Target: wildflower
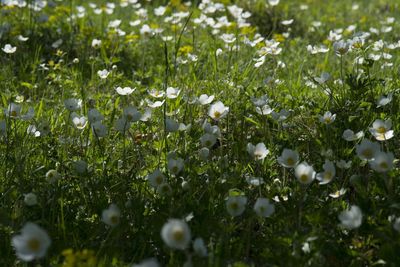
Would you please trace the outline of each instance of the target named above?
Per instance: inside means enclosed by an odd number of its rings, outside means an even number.
[[[309,184],[315,179],[316,173],[313,168],[312,166],[308,165],[308,163],[304,162],[302,163],[301,163],[295,167],[295,175],[299,182],[303,184]]]
[[[10,54],[12,54],[16,52],[17,47],[14,47],[9,44],[6,44],[2,49],[5,53]]]
[[[204,105],[210,104],[214,99],[214,95],[208,96],[207,94],[203,94],[199,96],[198,101],[199,104]]]
[[[124,109],[123,114],[124,118],[129,122],[134,122],[139,121],[142,115],[141,114],[135,107],[129,106]]]
[[[262,96],[258,98],[254,97],[251,97],[251,100],[253,104],[257,107],[261,107],[267,105],[269,101],[269,97],[266,95],[262,95]]]
[[[275,207],[273,203],[269,203],[271,202],[267,199],[265,198],[258,198],[254,206],[254,211],[261,217],[269,217],[274,213],[275,209]]]
[[[279,4],[280,0],[268,0],[269,5],[272,6],[277,6]]]
[[[397,232],[400,232],[400,217],[398,218],[397,218],[394,220],[393,227]]]
[[[362,213],[359,207],[355,205],[352,205],[349,210],[343,211],[340,213],[338,217],[341,222],[340,226],[350,230],[353,229],[357,228],[361,225],[362,221]]]
[[[387,120],[383,121],[379,119],[378,119],[373,122],[372,128],[369,128],[370,133],[379,141],[383,141],[391,139],[394,135],[394,131],[390,129],[392,127],[392,123],[391,120]]]
[[[104,69],[102,70],[100,70],[97,72],[98,76],[102,79],[106,79],[108,76],[110,72],[108,70]]]
[[[179,130],[179,123],[174,120],[170,119],[171,118],[166,118],[165,125],[166,123],[166,131],[169,132],[175,132]]]
[[[193,243],[193,249],[196,254],[201,257],[206,257],[207,255],[207,249],[202,238],[196,238]]]
[[[365,160],[371,160],[376,156],[374,155],[380,151],[380,148],[379,144],[375,142],[371,142],[370,140],[366,139],[364,139],[360,144],[356,145],[356,152],[360,159]]]
[[[347,190],[343,188],[339,189],[341,190],[338,190],[333,193],[329,194],[330,197],[334,198],[338,198],[343,195],[347,192]]]
[[[136,88],[127,87],[121,88],[123,87],[118,87],[117,86],[116,91],[119,95],[128,95],[132,94],[135,90]]]
[[[319,84],[323,84],[327,82],[331,77],[331,75],[330,74],[326,72],[322,72],[320,76],[321,77],[316,77],[315,79]]]
[[[24,195],[24,203],[28,206],[33,206],[37,204],[37,196],[33,193],[29,193]]]
[[[355,134],[352,130],[348,129],[344,131],[342,137],[347,141],[354,141],[362,138],[363,136],[364,138],[364,132],[362,131],[360,131],[356,133]]]
[[[340,41],[336,41],[333,45],[334,50],[335,52],[338,56],[342,56],[347,53],[349,49],[349,45],[348,42],[341,40]]]
[[[264,181],[262,177],[257,177],[246,175],[245,177],[246,181],[249,185],[256,186],[261,186],[259,185],[264,184]]]
[[[47,180],[51,183],[54,183],[58,181],[58,178],[59,180],[61,176],[56,170],[52,169],[48,171],[47,171],[45,176]]]
[[[285,148],[282,153],[282,154],[277,160],[279,164],[286,168],[293,168],[298,164],[299,160],[299,156],[298,152],[290,149],[287,149]]]
[[[273,109],[267,104],[260,107],[258,105],[256,108],[256,112],[261,115],[268,115],[272,113],[273,111]]]
[[[163,173],[158,169],[157,168],[154,172],[148,175],[147,176],[147,180],[152,187],[156,188],[165,182],[165,177]]]
[[[351,160],[346,162],[345,160],[340,160],[336,162],[336,166],[340,169],[349,169],[351,166],[352,162]]]
[[[94,123],[100,121],[104,119],[104,117],[97,109],[93,108],[94,109],[90,109],[88,113],[88,119],[90,123]]]
[[[106,224],[112,227],[114,227],[118,225],[120,221],[121,214],[119,209],[115,204],[111,204],[108,209],[103,210],[102,215],[102,221]]]
[[[272,111],[271,114],[272,118],[277,121],[280,122],[281,122],[287,119],[290,115],[290,111],[289,111],[285,109],[282,109],[278,112],[276,112]]]
[[[328,160],[325,160],[325,162],[323,165],[324,172],[318,173],[316,177],[320,182],[321,185],[329,183],[335,177],[336,171],[334,164],[334,163]]]
[[[247,203],[247,197],[243,196],[229,196],[226,202],[226,206],[227,210],[230,215],[235,217],[240,215],[244,212],[246,203]]]
[[[334,122],[336,118],[336,114],[333,114],[329,111],[328,111],[322,116],[320,116],[320,122],[327,124],[330,124]]]
[[[5,114],[7,117],[14,118],[19,118],[21,114],[21,109],[23,108],[19,105],[14,103],[10,103],[7,109],[5,109]]]
[[[247,151],[250,155],[251,156],[257,160],[263,160],[269,153],[270,152],[266,147],[264,143],[258,143],[255,147],[253,144],[249,143],[247,145]]]
[[[87,124],[87,120],[85,116],[80,116],[74,112],[72,113],[71,114],[71,119],[75,127],[80,130],[85,128],[85,127]]]
[[[44,257],[51,242],[49,237],[45,230],[33,223],[28,222],[24,226],[21,231],[21,235],[17,235],[12,237],[12,245],[16,251],[17,257],[22,260],[27,262],[31,261],[35,259],[39,259]]]
[[[180,89],[172,87],[168,87],[166,91],[166,97],[170,99],[174,99],[178,97],[181,91]]]
[[[153,89],[147,92],[151,95],[151,96],[156,98],[160,98],[164,97],[165,93],[164,91],[160,91],[156,89]]]
[[[114,126],[116,130],[124,134],[130,127],[131,126],[131,122],[126,119],[124,115],[123,117],[119,118],[116,122]]]
[[[79,110],[82,106],[82,100],[80,99],[71,98],[64,100],[64,102],[65,108],[69,111],[75,111]]]
[[[169,219],[168,222],[163,225],[161,232],[161,236],[166,245],[173,249],[178,249],[183,250],[187,248],[189,244],[191,239],[191,235],[190,230],[186,222],[182,220],[176,219]]]
[[[204,147],[200,149],[199,152],[199,156],[203,161],[204,159],[204,161],[208,159],[210,152],[209,148],[205,147]]]
[[[206,133],[200,139],[201,145],[204,147],[210,148],[215,144],[217,140],[216,136],[212,134]]]
[[[163,196],[171,195],[172,193],[172,189],[170,185],[167,183],[165,182],[161,184],[157,187],[157,193]]]
[[[97,122],[92,123],[91,128],[92,126],[92,130],[96,137],[104,137],[106,136],[108,131],[106,126],[100,121],[95,121]]]
[[[225,105],[220,101],[217,102],[210,106],[208,113],[209,116],[213,119],[217,121],[218,121],[227,115],[229,111],[229,107],[225,107]]]
[[[156,260],[158,259],[152,258],[148,258],[150,259],[146,259],[142,261],[138,264],[133,264],[132,267],[160,267],[160,265],[158,261]]]
[[[6,121],[0,121],[0,136],[6,136],[7,132]]]
[[[183,170],[184,164],[184,162],[182,158],[178,158],[174,159],[175,158],[169,158],[168,161],[168,168],[171,173],[175,175],[176,175]]]
[[[376,104],[377,104],[377,108],[384,106],[388,104],[392,101],[393,97],[393,93],[392,92],[390,93],[386,96],[384,96],[384,95],[379,98]]]
[[[394,156],[393,153],[389,152],[384,152],[380,151],[376,153],[373,159],[369,162],[372,169],[373,169],[378,172],[385,172],[390,171],[393,167]]]

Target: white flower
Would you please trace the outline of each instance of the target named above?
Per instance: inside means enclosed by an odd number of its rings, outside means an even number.
[[[210,148],[215,144],[217,140],[216,136],[212,134],[206,133],[200,139],[201,145],[204,147]]]
[[[165,182],[165,177],[163,173],[158,169],[157,168],[154,172],[148,175],[147,176],[147,180],[152,187],[156,188]]]
[[[21,109],[23,108],[19,105],[14,103],[10,103],[8,106],[8,108],[4,111],[6,116],[10,118],[19,118],[21,114]]]
[[[157,187],[157,193],[163,196],[170,195],[172,194],[172,189],[170,185],[167,183],[165,182],[161,184]]]
[[[254,210],[257,214],[258,215],[262,217],[269,217],[274,213],[275,209],[275,207],[273,203],[269,203],[271,202],[267,199],[265,198],[258,198],[254,206]]]
[[[166,126],[166,131],[169,132],[175,132],[179,130],[179,123],[172,119],[168,118],[167,117],[165,122]]]
[[[263,160],[269,153],[270,152],[266,147],[264,143],[258,143],[255,147],[253,144],[249,143],[247,145],[247,151],[250,155],[251,156],[257,160]]]
[[[290,149],[286,149],[286,147],[283,151],[281,156],[277,158],[278,163],[284,167],[287,168],[293,168],[298,164],[299,160],[299,156],[298,152]]]
[[[66,99],[64,102],[65,108],[69,111],[75,111],[79,110],[82,106],[82,101],[81,99],[69,98],[71,99]]]
[[[281,21],[281,24],[287,26],[292,24],[294,20],[295,19],[291,19],[289,20],[285,20]]]
[[[210,106],[208,113],[209,116],[213,119],[217,121],[221,119],[227,115],[229,111],[229,107],[225,107],[225,105],[220,101],[218,101]]]
[[[341,40],[338,41],[337,41],[333,44],[333,48],[335,52],[338,56],[341,56],[347,53],[349,49],[349,43],[345,41]]]
[[[261,115],[268,115],[272,113],[273,111],[273,109],[267,104],[260,107],[258,105],[256,108],[256,112]]]
[[[51,242],[47,232],[37,225],[33,223],[27,222],[21,231],[21,235],[17,235],[12,237],[12,245],[16,251],[17,257],[24,261],[31,261],[35,259],[39,259],[44,257]]]
[[[183,170],[184,164],[184,162],[182,158],[178,158],[174,159],[175,158],[169,158],[168,161],[168,168],[171,173],[175,175],[176,175]]]
[[[160,91],[156,89],[153,89],[147,92],[151,95],[151,96],[156,98],[160,98],[164,97],[165,93],[164,91]]]
[[[16,52],[17,47],[14,47],[9,44],[7,44],[3,47],[5,48],[2,48],[3,51],[8,54],[12,54]]]
[[[123,114],[124,118],[129,122],[135,122],[139,121],[142,115],[141,114],[135,107],[129,106],[124,109]]]
[[[208,96],[207,94],[203,94],[199,96],[198,101],[199,104],[204,105],[210,104],[214,99],[214,95]]]
[[[220,36],[220,37],[226,44],[230,44],[236,41],[236,38],[234,34],[229,34],[225,33]]]
[[[373,122],[372,128],[369,128],[370,133],[379,141],[383,141],[391,139],[394,135],[394,131],[392,129],[391,131],[392,124],[391,120],[387,120],[383,121],[379,119],[378,119]]]
[[[280,122],[286,120],[290,115],[290,111],[289,111],[285,109],[281,109],[278,113],[273,111],[271,113],[272,118],[277,121]]]
[[[147,99],[145,100],[150,108],[155,108],[160,107],[164,104],[165,100],[161,101],[157,101],[153,102],[151,100]]]
[[[232,216],[238,216],[242,214],[244,212],[246,203],[247,203],[247,197],[243,196],[229,196],[226,202],[226,206],[228,213]]]
[[[336,162],[336,166],[340,169],[349,169],[351,166],[352,162],[351,160],[346,162],[345,160],[340,160]]]
[[[327,124],[330,124],[334,122],[336,118],[336,114],[333,114],[329,111],[328,111],[322,116],[320,116],[320,122]]]
[[[110,72],[108,70],[104,69],[102,70],[100,70],[97,72],[98,76],[102,79],[106,79],[108,76]]]
[[[134,92],[136,88],[127,87],[121,88],[123,87],[118,87],[117,86],[116,91],[119,95],[129,95],[133,93]]]
[[[393,153],[389,152],[384,152],[380,151],[376,153],[373,159],[369,162],[372,169],[373,169],[378,172],[385,172],[390,171],[393,167],[394,156]]]
[[[329,194],[330,197],[334,198],[338,198],[346,193],[347,190],[343,188],[340,188],[342,189],[336,191],[333,193]]]
[[[348,129],[344,131],[342,137],[347,141],[354,141],[362,138],[363,136],[364,138],[364,132],[362,131],[360,131],[356,133],[355,134],[352,130]]]
[[[362,221],[362,213],[359,207],[355,205],[352,205],[349,210],[343,211],[340,213],[338,217],[341,222],[340,226],[350,230],[353,229],[357,228],[361,225]]]
[[[328,160],[325,160],[325,162],[323,165],[324,172],[318,173],[316,177],[320,182],[321,185],[329,183],[335,177],[336,171],[334,164],[334,163]]]
[[[299,182],[303,184],[309,184],[315,179],[316,173],[313,168],[312,166],[308,165],[308,163],[304,162],[301,163],[295,167],[295,175]]]
[[[267,105],[269,101],[269,97],[266,95],[262,95],[262,96],[258,98],[254,97],[252,97],[250,98],[253,104],[257,107],[261,107]]]
[[[124,116],[120,118],[116,121],[116,122],[114,126],[116,130],[124,134],[130,127],[131,126],[131,122]]]
[[[156,260],[158,259],[153,258],[149,258],[144,260],[138,264],[133,264],[132,267],[160,267],[160,265],[158,261]]]
[[[102,221],[106,224],[112,227],[114,227],[118,225],[120,221],[121,214],[119,209],[115,204],[111,204],[108,209],[103,210],[102,215]]]
[[[75,127],[80,130],[83,129],[84,129],[87,124],[87,118],[84,116],[80,116],[74,112],[72,113],[71,114],[71,119]]]
[[[182,220],[176,219],[169,219],[168,222],[163,225],[161,232],[161,236],[163,240],[170,248],[183,250],[187,248],[189,244],[191,239],[191,235],[190,230],[186,222]]]
[[[200,159],[203,159],[201,160],[206,161],[208,159],[210,152],[209,148],[205,147],[201,148],[199,151],[199,155]]]
[[[97,122],[92,123],[91,128],[92,126],[92,130],[95,135],[95,136],[100,137],[105,137],[107,135],[108,131],[107,127],[100,121],[95,121]]]
[[[207,255],[207,249],[202,238],[196,238],[193,243],[193,249],[196,254],[201,257],[206,257]]]
[[[104,117],[97,109],[93,108],[94,109],[90,109],[88,113],[88,119],[90,123],[94,123],[100,121],[101,121],[105,118]]]
[[[6,136],[7,134],[7,128],[6,121],[0,121],[0,136]]]
[[[246,181],[249,185],[256,186],[261,186],[259,185],[264,184],[264,181],[262,177],[257,177],[246,175]]]
[[[97,39],[93,39],[91,44],[93,48],[99,48],[101,46],[102,42],[102,41]]]
[[[329,73],[325,72],[322,72],[320,77],[315,77],[315,79],[319,84],[323,84],[327,82],[330,78],[331,77]]]
[[[361,143],[357,145],[356,146],[356,152],[360,159],[365,160],[372,160],[375,156],[380,150],[380,148],[379,144],[375,142],[371,142],[371,141],[367,139],[363,139]]]
[[[51,183],[54,183],[60,179],[61,175],[57,172],[58,171],[53,169],[48,171],[47,171],[45,176],[47,180]]]
[[[24,195],[24,203],[29,206],[33,206],[37,204],[37,196],[33,193],[29,193]]]
[[[166,94],[167,98],[172,99],[174,99],[178,97],[181,91],[180,89],[172,87],[168,87],[166,91]]]
[[[218,137],[221,136],[221,132],[218,126],[216,125],[213,126],[209,123],[205,121],[203,125],[203,130],[207,133],[212,134]]]
[[[384,96],[384,95],[379,98],[377,102],[377,108],[384,106],[388,104],[392,101],[393,97],[393,93],[392,92],[390,93],[386,96]]]
[[[280,0],[268,0],[269,5],[272,6],[277,6],[279,4]]]
[[[393,227],[397,232],[400,232],[400,217],[398,218],[397,218],[394,220]]]

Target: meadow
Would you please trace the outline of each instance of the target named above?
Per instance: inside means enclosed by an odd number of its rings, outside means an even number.
[[[199,0],[195,1],[127,0],[104,1],[58,0],[0,0],[0,266],[64,266],[69,267],[120,266],[141,267],[176,266],[224,266],[241,267],[264,266],[400,266],[400,138],[400,60],[400,2],[387,0],[330,1],[318,0]]]

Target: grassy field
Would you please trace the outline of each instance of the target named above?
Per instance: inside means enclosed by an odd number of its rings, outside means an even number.
[[[158,1],[123,0],[119,1],[0,0],[0,266],[139,266],[146,267],[169,266],[400,266],[400,175],[398,159],[400,155],[400,101],[399,66],[400,32],[399,1],[248,0]]]

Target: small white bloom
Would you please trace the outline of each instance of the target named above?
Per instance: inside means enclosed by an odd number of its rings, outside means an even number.
[[[19,118],[21,114],[22,107],[20,105],[13,103],[9,103],[7,110],[6,108],[4,112],[6,116],[6,117],[13,118]]]
[[[325,160],[325,162],[323,165],[324,172],[318,173],[316,177],[320,182],[319,184],[324,185],[322,184],[327,184],[332,181],[333,178],[335,177],[336,171],[334,164],[334,163],[328,160]]]
[[[400,232],[400,217],[398,218],[397,218],[394,220],[393,227],[397,232]]]
[[[172,194],[172,189],[170,185],[167,183],[165,182],[161,184],[157,187],[157,193],[161,195],[162,196],[167,196]]]
[[[361,143],[357,145],[356,146],[356,152],[360,159],[365,160],[372,160],[375,156],[380,150],[380,148],[379,144],[375,142],[371,142],[371,141],[367,139],[363,139]]]
[[[178,97],[181,91],[180,89],[172,87],[168,87],[166,91],[166,94],[167,98],[172,99],[174,99]]]
[[[116,91],[119,95],[128,95],[132,94],[135,90],[136,88],[127,87],[121,88],[123,87],[118,87],[117,86]]]
[[[301,163],[295,167],[295,175],[299,182],[303,184],[309,184],[315,179],[316,173],[313,168],[312,166],[308,165],[308,163],[304,162]]]
[[[277,6],[279,4],[280,0],[268,0],[269,5],[272,6]]]
[[[298,152],[290,149],[286,149],[286,147],[283,151],[281,156],[277,158],[278,163],[284,167],[287,168],[293,168],[298,164],[299,160],[299,156]]]
[[[108,131],[107,127],[100,121],[95,121],[97,122],[92,123],[91,128],[92,126],[92,130],[95,135],[95,136],[100,137],[105,137],[107,135]]]
[[[84,116],[80,116],[74,112],[72,113],[71,114],[71,119],[75,127],[80,130],[85,128],[87,124],[87,118]]]
[[[170,248],[183,250],[187,248],[189,244],[191,239],[191,235],[190,230],[186,222],[182,220],[176,219],[169,219],[168,222],[163,225],[161,232],[161,236],[163,240]]]
[[[102,41],[97,39],[93,39],[91,44],[93,48],[99,48],[101,46],[102,42]]]
[[[261,217],[269,217],[274,213],[275,209],[275,208],[274,204],[269,201],[268,199],[264,198],[258,198],[254,206],[254,211]]]
[[[270,151],[267,149],[264,143],[258,143],[255,147],[253,144],[249,143],[247,145],[247,151],[254,159],[258,160],[262,160],[268,155]]]
[[[384,106],[388,104],[392,101],[393,97],[393,93],[389,93],[386,97],[385,95],[382,96],[378,99],[376,105],[377,103],[377,108]]]
[[[156,188],[165,182],[165,177],[163,173],[158,169],[157,168],[154,172],[148,175],[147,176],[147,180],[149,183],[153,188]]]
[[[171,173],[175,175],[176,175],[183,170],[184,164],[184,162],[182,158],[178,158],[174,159],[175,158],[169,158],[168,161],[168,168]]]
[[[124,134],[130,127],[131,126],[131,122],[124,116],[120,118],[115,122],[114,128],[118,131]]]
[[[152,258],[148,258],[150,259],[146,259],[142,261],[138,264],[133,264],[132,267],[160,267],[160,265],[158,261],[156,260],[158,259]]]
[[[103,70],[99,70],[97,73],[100,78],[102,79],[106,79],[110,73],[108,70],[104,69]]]
[[[218,101],[210,106],[208,113],[209,116],[213,119],[217,121],[221,119],[227,115],[229,111],[229,107],[225,107],[225,105],[220,101]]]
[[[24,203],[28,206],[33,206],[37,204],[37,196],[33,193],[29,193],[24,195]]]
[[[359,207],[355,205],[352,205],[349,210],[343,211],[339,214],[339,219],[341,222],[340,226],[350,230],[353,229],[357,228],[361,225],[362,221],[362,213]]]
[[[354,141],[360,139],[364,137],[364,132],[362,131],[358,131],[360,132],[354,133],[352,130],[348,129],[344,131],[342,137],[347,141]]]
[[[53,169],[48,171],[47,171],[45,176],[47,180],[51,183],[54,183],[58,181],[61,177],[61,175],[57,172],[58,171]]]
[[[12,245],[14,248],[19,259],[29,262],[35,259],[39,259],[44,257],[51,242],[47,232],[37,225],[33,223],[27,222],[21,231],[21,235],[17,235],[12,237]]]
[[[75,111],[79,110],[82,106],[82,101],[81,99],[69,98],[71,99],[66,99],[64,102],[65,108],[69,111]]]
[[[206,133],[200,139],[201,145],[204,147],[210,148],[215,144],[217,140],[216,136],[212,134]]]
[[[338,56],[342,56],[348,52],[349,48],[349,43],[343,40],[339,40],[334,43],[333,46],[335,52]]]
[[[392,124],[391,120],[387,120],[383,121],[379,119],[378,119],[373,122],[372,128],[369,128],[370,133],[379,141],[383,141],[391,139],[394,135],[394,131],[392,129],[391,131]]]
[[[352,162],[351,160],[346,162],[345,160],[340,160],[336,162],[336,166],[340,169],[349,169],[351,166]]]
[[[214,95],[208,96],[207,94],[203,94],[199,96],[198,101],[199,104],[204,105],[210,104],[214,99]]]
[[[118,225],[120,221],[121,213],[119,209],[115,204],[111,204],[108,209],[103,210],[102,215],[102,221],[106,224],[112,227],[114,227]]]
[[[17,47],[14,47],[9,44],[6,44],[2,49],[5,53],[10,54],[12,54],[16,52]]]
[[[155,89],[153,89],[147,92],[151,95],[151,96],[156,98],[160,98],[164,97],[165,93],[166,92]]]
[[[369,162],[372,169],[373,169],[378,172],[385,172],[390,171],[393,167],[394,156],[393,153],[389,152],[384,152],[380,151],[376,153],[373,159]]]
[[[199,151],[199,155],[200,159],[203,159],[201,160],[206,161],[208,159],[210,152],[209,148],[205,147],[201,148]]]
[[[235,217],[240,215],[244,212],[245,208],[245,206],[247,203],[247,197],[243,196],[229,196],[226,202],[226,206],[227,210],[230,215]]]
[[[327,124],[330,124],[334,122],[336,118],[336,114],[333,114],[329,111],[328,111],[322,116],[320,116],[320,122]]]
[[[94,109],[90,109],[88,113],[88,119],[90,123],[99,122],[97,121],[101,121],[105,118],[104,117],[97,109],[93,108]]]
[[[124,109],[123,114],[124,118],[129,122],[135,122],[139,121],[142,115],[141,114],[135,107],[129,106]]]

